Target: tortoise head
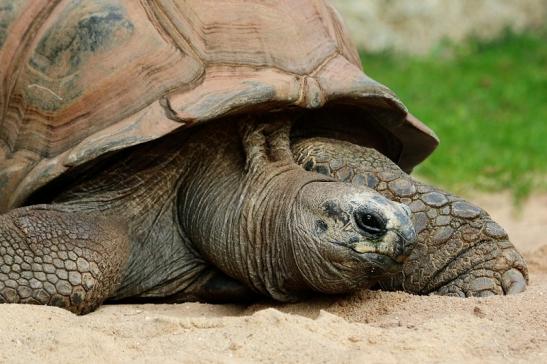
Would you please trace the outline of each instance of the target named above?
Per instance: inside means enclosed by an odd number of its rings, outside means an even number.
[[[387,199],[368,187],[338,181],[328,176],[306,170],[294,162],[290,146],[290,122],[285,114],[273,115],[276,120],[268,124],[251,119],[233,120],[234,124],[223,124],[223,128],[211,128],[205,126],[191,137],[205,149],[200,151],[198,144],[184,146],[183,156],[198,152],[200,159],[179,190],[178,206],[181,228],[200,254],[220,270],[256,291],[282,301],[296,300],[305,292],[341,293],[373,285],[380,277],[399,272],[416,236],[408,208]],[[229,133],[220,138],[218,132],[235,127],[236,120],[241,134]]]
[[[295,265],[308,285],[315,290],[326,293],[339,293],[370,286],[380,277],[399,272],[413,245],[416,235],[411,219],[410,210],[406,206],[389,200],[369,188],[338,182],[313,182],[305,185],[300,191],[295,203],[291,218],[294,225],[290,231]]]

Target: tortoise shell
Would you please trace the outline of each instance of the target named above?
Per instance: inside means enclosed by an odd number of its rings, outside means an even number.
[[[405,107],[389,89],[366,76],[362,71],[359,57],[336,11],[321,0],[250,1],[246,0],[90,0],[72,1],[50,0],[0,0],[0,212],[22,205],[30,194],[70,169],[110,152],[156,139],[179,128],[233,114],[288,108],[317,109],[329,104],[345,104],[364,109],[373,107],[382,112],[381,126],[401,142],[397,159],[402,168],[409,169],[424,159],[437,145],[437,138],[427,127],[407,113]],[[354,127],[367,128],[367,120],[357,120]]]

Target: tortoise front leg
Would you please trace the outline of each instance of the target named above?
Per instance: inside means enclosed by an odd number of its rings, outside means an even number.
[[[115,290],[121,279],[121,273],[127,261],[129,244],[124,225],[100,217],[65,211],[58,205],[39,205],[16,209],[0,216],[0,303],[26,303],[50,305],[61,307],[78,314],[83,314],[94,310]]]
[[[308,170],[332,176],[341,180],[373,188],[390,199],[407,204],[413,212],[413,220],[418,237],[416,245],[404,266],[401,274],[381,282],[382,287],[389,289],[401,289],[413,293],[425,294],[433,292],[444,295],[464,296],[479,296],[517,293],[524,290],[527,282],[527,267],[522,257],[515,249],[504,230],[482,209],[439,189],[417,181],[405,173],[395,164],[377,151],[341,141],[322,138],[312,138],[294,142],[293,152],[298,163]]]

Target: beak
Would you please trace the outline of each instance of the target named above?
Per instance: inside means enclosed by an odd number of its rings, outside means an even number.
[[[396,253],[397,251],[396,257],[393,259],[398,262],[403,263],[407,259],[411,252],[415,244],[416,236],[415,230],[414,230],[413,226],[408,229],[404,229],[401,231],[396,233],[399,239],[397,246]]]

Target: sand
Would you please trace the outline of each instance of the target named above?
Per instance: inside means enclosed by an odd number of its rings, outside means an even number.
[[[515,243],[528,259],[531,275],[531,284],[525,293],[513,296],[475,299],[466,299],[431,296],[415,296],[399,292],[361,292],[345,297],[325,297],[290,305],[263,303],[250,306],[213,305],[194,303],[171,305],[106,305],[93,313],[81,318],[58,308],[20,305],[0,305],[0,362],[43,362],[174,363],[205,363],[292,362],[331,363],[451,362],[482,363],[519,362],[547,363],[547,243],[542,234],[547,226],[547,196],[536,196],[527,203],[519,214],[514,214],[507,195],[478,197],[474,199],[487,209],[508,231]]]

